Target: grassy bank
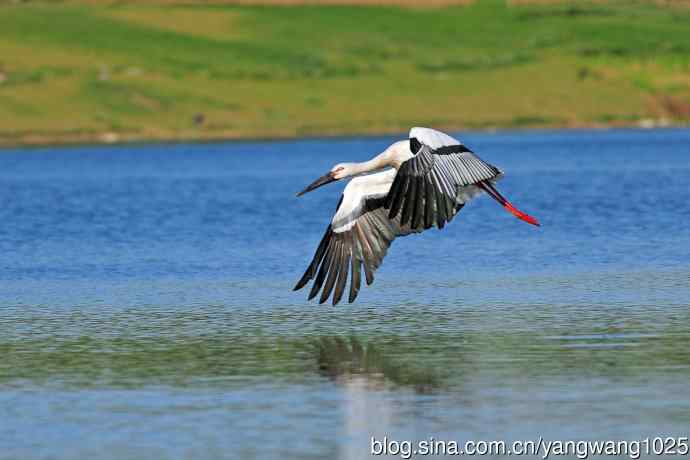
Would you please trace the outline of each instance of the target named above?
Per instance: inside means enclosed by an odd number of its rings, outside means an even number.
[[[176,5],[141,2],[50,2],[0,3],[0,145],[150,139],[201,139],[399,132],[419,124],[451,129],[506,127],[544,127],[641,124],[657,122],[680,123],[690,122],[690,9],[658,6],[644,3],[600,2],[589,4],[508,4],[502,1],[483,0],[469,5],[426,9],[385,6],[288,6]]]

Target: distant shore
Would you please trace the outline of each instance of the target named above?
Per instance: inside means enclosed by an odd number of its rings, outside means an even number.
[[[545,2],[485,0],[452,6],[424,8],[389,6],[295,5],[274,7],[210,3],[73,1],[58,4],[38,1],[3,4],[0,19],[0,146],[248,139],[274,139],[322,136],[371,135],[405,132],[413,125],[427,125],[451,131],[465,130],[685,126],[690,122],[690,9],[649,2]]]
[[[668,120],[655,120],[649,119],[633,124],[598,124],[571,126],[547,125],[530,126],[520,125],[485,126],[481,127],[474,126],[468,127],[439,126],[429,123],[419,122],[409,126],[375,131],[357,131],[351,132],[331,130],[326,132],[292,133],[271,132],[262,134],[244,133],[163,133],[159,136],[146,137],[133,134],[109,132],[59,136],[52,136],[37,134],[28,134],[25,138],[10,140],[0,138],[0,150],[24,147],[39,147],[79,145],[114,145],[134,143],[180,143],[238,141],[273,141],[312,138],[319,138],[357,136],[381,136],[405,133],[413,126],[430,126],[450,132],[470,131],[485,132],[514,130],[519,131],[546,130],[617,129],[644,129],[667,128],[684,128],[690,126],[686,123],[673,123]]]

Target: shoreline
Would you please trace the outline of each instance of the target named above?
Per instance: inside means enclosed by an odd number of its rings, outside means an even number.
[[[412,126],[407,127],[393,127],[389,129],[359,130],[330,130],[297,132],[299,131],[283,132],[279,130],[262,134],[250,132],[210,132],[206,131],[167,133],[149,135],[104,131],[100,132],[59,135],[29,133],[16,139],[0,136],[0,151],[53,147],[118,146],[133,144],[173,144],[188,143],[192,144],[238,142],[273,142],[303,139],[327,139],[357,137],[375,137],[399,134],[408,131]],[[690,123],[664,119],[653,119],[649,118],[630,123],[538,124],[528,126],[515,124],[498,124],[478,126],[437,126],[433,123],[416,123],[421,126],[430,125],[448,132],[472,131],[486,133],[512,131],[520,132],[541,131],[560,131],[630,129],[677,129],[690,128]]]
[[[507,129],[588,129],[687,126],[690,122],[690,39],[685,25],[690,19],[690,11],[638,4],[627,6],[612,1],[578,6],[474,2],[467,6],[424,10],[384,7],[334,7],[319,6],[282,8],[186,6],[167,7],[163,4],[79,2],[58,5],[40,0],[8,6],[0,19],[0,148],[159,142],[217,142],[398,134],[417,124],[447,131],[491,131]],[[478,24],[485,24],[492,40],[473,32]],[[417,30],[421,19],[436,26],[420,35]]]

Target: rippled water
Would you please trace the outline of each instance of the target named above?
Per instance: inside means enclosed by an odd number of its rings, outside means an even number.
[[[536,229],[516,220],[485,196],[466,207],[449,227],[396,240],[372,287],[363,288],[356,304],[334,307],[306,302],[306,293],[290,291],[309,261],[336,204],[341,185],[332,185],[298,199],[293,194],[339,161],[361,161],[386,148],[392,138],[317,140],[288,142],[62,148],[0,151],[0,459],[364,458],[372,435],[409,439],[532,439],[607,439],[683,434],[690,425],[690,130],[631,131],[468,134],[459,136],[484,158],[508,172],[499,189],[519,207],[539,218],[544,227]]]

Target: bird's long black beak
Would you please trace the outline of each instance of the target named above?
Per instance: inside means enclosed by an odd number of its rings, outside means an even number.
[[[337,180],[334,176],[335,176],[333,172],[330,172],[317,179],[308,186],[302,191],[296,194],[297,198],[298,197],[306,193],[314,190],[317,188]]]

